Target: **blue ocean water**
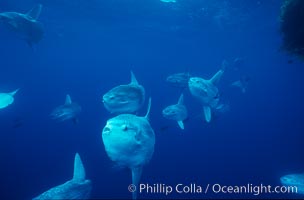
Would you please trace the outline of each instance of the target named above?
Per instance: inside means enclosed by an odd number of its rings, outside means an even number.
[[[282,40],[279,28],[280,1],[275,0],[253,1],[229,0],[178,0],[174,3],[166,3],[156,0],[60,0],[14,0],[8,1],[0,0],[0,12],[11,11],[26,12],[40,2],[43,6],[39,20],[43,23],[45,34],[43,39],[32,47],[1,26],[0,37],[1,42],[0,55],[0,92],[8,92],[20,88],[12,105],[0,111],[0,199],[30,199],[55,186],[72,178],[74,154],[80,153],[87,175],[93,184],[92,199],[132,199],[127,187],[131,182],[131,172],[127,169],[117,169],[105,152],[101,134],[107,120],[113,116],[104,109],[101,96],[116,85],[130,83],[130,69],[134,72],[139,83],[146,88],[146,97],[152,97],[150,122],[155,132],[156,141],[154,154],[149,164],[144,167],[140,183],[175,185],[181,183],[187,185],[193,183],[204,186],[208,184],[234,185],[280,185],[280,176],[292,173],[303,173],[304,163],[302,114],[304,110],[303,101],[303,63],[280,49]],[[223,59],[232,65],[237,57],[243,59],[239,69],[228,68],[219,85],[220,97],[230,108],[228,112],[216,114],[209,124],[204,121],[202,106],[193,98],[187,89],[183,90],[189,117],[185,123],[185,130],[181,130],[174,121],[163,119],[162,108],[176,102],[182,91],[166,83],[166,76],[180,72],[188,72],[192,75],[209,78],[220,69]],[[166,194],[141,193],[137,197],[147,199],[257,198],[304,198],[295,194],[228,194],[211,192],[206,194],[182,193]],[[70,121],[59,123],[49,118],[54,107],[64,103],[66,93],[70,94],[73,100],[81,105],[82,109],[77,125]],[[230,85],[242,75],[251,77],[245,94]],[[137,114],[144,116],[148,101]]]

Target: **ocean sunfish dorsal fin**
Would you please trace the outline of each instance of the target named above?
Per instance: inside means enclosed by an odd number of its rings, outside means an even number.
[[[216,84],[219,82],[224,72],[224,70],[220,69],[209,81],[213,84],[215,85]]]
[[[147,114],[146,112],[145,118],[149,119],[149,117],[151,106],[151,98],[150,96],[148,103]]]
[[[204,111],[205,120],[209,123],[211,120],[211,108],[209,106],[205,106],[203,107]]]
[[[182,105],[184,104],[184,100],[183,96],[184,98],[183,92],[180,96],[177,104]]]
[[[133,72],[131,70],[131,83],[129,84],[133,84],[138,85],[138,82]]]
[[[19,91],[19,88],[14,91],[9,93],[12,97],[13,96]]]
[[[34,7],[28,12],[25,14],[35,20],[37,20],[39,17],[41,12],[42,6],[43,5],[39,4]]]
[[[69,94],[67,94],[66,97],[65,101],[65,105],[69,105],[72,104],[71,98]]]
[[[136,188],[138,187],[142,172],[142,166],[137,166],[139,167],[134,167],[131,169],[132,173],[132,184],[136,186]],[[133,200],[137,199],[137,191],[136,191],[132,193],[132,198]]]
[[[80,157],[78,153],[76,153],[75,156],[74,163],[74,167],[73,180],[80,181],[86,180],[85,179],[86,175],[84,167]]]

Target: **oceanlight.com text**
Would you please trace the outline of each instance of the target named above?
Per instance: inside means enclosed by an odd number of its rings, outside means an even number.
[[[175,185],[171,185],[162,183],[148,184],[150,183],[142,183],[137,187],[132,184],[127,187],[130,192],[138,192],[144,194],[161,194],[165,195],[176,194],[209,194],[213,193],[214,194],[251,194],[255,196],[266,194],[278,194],[297,193],[297,186],[276,186],[266,185],[262,183],[258,185],[250,184],[250,183],[242,185],[222,185],[218,183],[212,184],[200,185],[202,184],[193,183],[185,184],[179,183]]]

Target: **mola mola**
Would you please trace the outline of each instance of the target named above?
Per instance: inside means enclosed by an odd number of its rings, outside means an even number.
[[[84,167],[80,157],[78,153],[76,153],[74,161],[74,171],[73,178],[65,183],[52,188],[32,199],[35,200],[47,200],[54,199],[58,200],[75,199],[89,199],[92,188],[92,185],[90,180],[86,179],[86,175]]]
[[[102,138],[105,148],[107,154],[111,160],[115,162],[118,166],[125,167],[129,168],[132,172],[132,183],[136,186],[138,186],[142,171],[143,166],[149,162],[154,152],[155,136],[154,132],[149,122],[148,118],[150,110],[151,104],[151,99],[149,99],[149,102],[147,114],[143,117],[141,117],[131,114],[122,114],[108,120],[102,132]],[[137,195],[135,191],[132,195],[133,195],[133,199],[136,199]]]
[[[103,96],[103,102],[105,107],[109,112],[114,113],[133,113],[139,110],[143,104],[145,99],[145,91],[143,86],[139,85],[132,71],[131,72],[131,83],[130,83],[126,85],[120,85],[112,89],[105,94]]]
[[[25,40],[30,46],[34,43],[38,43],[43,37],[44,31],[41,23],[37,21],[40,14],[42,8],[42,4],[38,4],[28,12],[25,14],[20,13],[16,12],[6,12],[0,13],[0,21],[4,24],[10,29],[17,33],[20,38]]]
[[[302,174],[292,174],[286,175],[280,178],[281,184],[288,187],[289,186],[295,186],[297,189],[297,193],[299,194],[303,194],[304,196],[304,173]]]
[[[177,104],[173,105],[171,105],[165,108],[162,112],[163,116],[168,119],[175,120],[177,121],[180,128],[183,129],[184,129],[184,127],[183,120],[184,120],[188,117],[188,113],[186,107],[184,106],[183,99],[183,95],[182,93],[179,99]]]
[[[65,105],[61,105],[54,109],[52,113],[51,114],[51,118],[59,121],[63,121],[71,119],[72,120],[76,123],[78,114],[81,112],[81,107],[76,103],[72,102],[70,95],[66,95]]]
[[[19,90],[20,89],[16,89],[15,91],[8,93],[0,93],[0,109],[2,109],[8,106],[14,102],[14,96]]]
[[[166,82],[170,84],[171,86],[175,87],[184,88],[188,87],[188,82],[190,78],[190,74],[188,73],[176,73],[171,75],[166,78]]]
[[[216,85],[219,81],[223,75],[224,71],[223,69],[220,69],[212,78],[208,80],[198,77],[192,77],[189,79],[188,86],[190,91],[193,96],[200,100],[203,105],[205,120],[208,122],[212,121],[211,120],[211,108],[215,108],[218,104],[219,100],[219,93],[218,89]]]

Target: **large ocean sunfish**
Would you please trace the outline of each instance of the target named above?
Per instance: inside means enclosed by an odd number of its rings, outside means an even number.
[[[38,43],[43,37],[44,32],[42,24],[38,21],[39,16],[41,12],[42,6],[41,4],[38,4],[28,12],[24,14],[23,13],[13,12],[4,12],[0,13],[0,22],[1,22],[6,25],[9,29],[15,32],[18,36],[19,37],[27,42],[31,47],[33,43]]]
[[[82,199],[82,200],[90,198],[90,194],[92,189],[92,185],[90,180],[86,179],[86,175],[84,167],[80,157],[78,153],[76,153],[74,161],[74,171],[73,178],[65,183],[52,188],[32,199],[35,200],[57,200],[78,199]]]
[[[108,120],[102,132],[102,138],[105,148],[107,154],[111,160],[115,162],[118,166],[125,167],[129,168],[132,173],[132,183],[136,186],[138,186],[141,177],[142,171],[143,166],[147,164],[150,160],[154,152],[155,136],[154,132],[149,122],[148,118],[150,111],[151,103],[151,99],[149,99],[149,102],[147,114],[143,117],[138,116],[131,114],[122,114]],[[133,199],[136,199],[137,195],[135,191],[132,195],[133,195]]]
[[[139,85],[138,81],[137,81],[135,76],[131,70],[131,81],[129,84],[125,85],[120,85],[115,87],[103,95],[103,102],[105,107],[109,112],[114,113],[133,113],[139,110],[142,106],[145,100],[145,90],[143,86]]]
[[[191,94],[199,100],[203,105],[205,120],[208,122],[212,121],[211,120],[211,108],[215,108],[218,106],[219,100],[219,92],[217,86],[217,84],[221,78],[225,70],[221,69],[212,77],[212,78],[208,80],[198,77],[192,77],[189,79],[188,86]]]

